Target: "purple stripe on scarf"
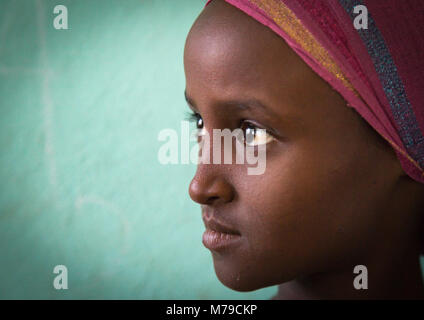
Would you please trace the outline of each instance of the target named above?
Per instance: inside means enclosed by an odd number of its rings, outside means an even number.
[[[413,109],[408,99],[404,85],[398,73],[397,67],[386,44],[384,39],[377,26],[370,12],[369,12],[368,23],[368,29],[359,29],[358,32],[364,43],[372,60],[379,77],[382,86],[390,105],[397,129],[405,147],[410,155],[419,163],[421,167],[424,167],[424,138],[421,131]],[[356,16],[354,13],[353,8],[358,5],[363,5],[362,1],[358,0],[338,0],[352,19],[352,23]]]

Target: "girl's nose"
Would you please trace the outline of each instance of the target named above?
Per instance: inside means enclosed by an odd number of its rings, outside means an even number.
[[[234,187],[223,177],[216,174],[216,165],[208,164],[200,164],[197,169],[196,174],[192,180],[189,187],[189,194],[192,200],[203,205],[217,205],[231,202],[234,198]]]

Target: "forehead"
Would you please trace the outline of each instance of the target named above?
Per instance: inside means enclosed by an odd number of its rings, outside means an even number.
[[[207,83],[209,87],[229,88],[236,86],[243,86],[245,90],[250,86],[258,87],[269,81],[271,77],[278,81],[276,76],[275,67],[287,74],[289,73],[290,59],[293,54],[284,41],[267,28],[237,9],[222,1],[215,1],[205,8],[190,32],[186,43],[185,56],[186,73],[188,82],[199,83]],[[274,65],[278,59],[279,65]]]
[[[187,95],[200,104],[199,100],[224,99],[237,100],[238,98],[268,100],[268,104],[278,101],[287,104],[286,113],[290,105],[297,105],[306,104],[320,93],[323,81],[303,62],[281,38],[272,31],[244,13],[223,1],[213,1],[201,14],[193,26],[187,39],[184,55],[184,62],[186,75]],[[277,111],[281,111],[280,107],[276,105]],[[299,112],[298,108],[292,112]]]

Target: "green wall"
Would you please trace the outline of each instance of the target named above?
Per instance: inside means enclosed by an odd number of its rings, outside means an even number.
[[[178,128],[186,110],[183,94],[185,85],[182,57],[186,34],[205,2],[198,0],[14,0],[0,0],[0,7],[0,266],[0,298],[49,299],[234,299],[269,298],[277,291],[275,287],[248,293],[238,293],[223,286],[216,278],[210,253],[200,242],[203,231],[199,207],[188,198],[188,185],[195,170],[195,165],[160,165],[157,159],[157,152],[162,143],[157,140],[158,131],[165,128]],[[53,26],[53,8],[59,4],[67,5],[69,30],[56,30]],[[67,265],[69,290],[53,289],[53,268],[57,265]]]

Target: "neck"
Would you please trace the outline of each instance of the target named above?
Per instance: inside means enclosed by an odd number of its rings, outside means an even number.
[[[367,267],[368,275],[368,289],[355,289],[354,284],[354,279],[360,274],[353,274],[353,267],[326,273],[315,274],[303,278],[294,280],[279,286],[277,295],[272,299],[384,299],[424,299],[424,288],[418,252],[415,249],[410,251],[396,256],[391,255],[384,259],[370,259],[365,262],[357,263]]]

